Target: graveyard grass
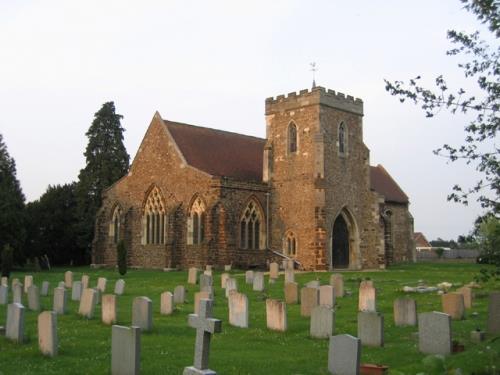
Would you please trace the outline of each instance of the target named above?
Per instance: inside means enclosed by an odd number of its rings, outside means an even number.
[[[269,331],[266,327],[265,298],[284,299],[283,273],[275,284],[268,284],[268,274],[265,278],[266,291],[254,292],[251,285],[246,285],[244,271],[232,270],[231,274],[237,279],[240,292],[247,294],[250,308],[248,329],[233,327],[228,324],[228,308],[220,282],[221,271],[214,271],[215,296],[214,317],[223,320],[222,332],[213,336],[211,344],[210,368],[221,374],[327,374],[328,340],[309,338],[309,318],[300,317],[300,305],[288,305],[288,331],[284,333]],[[361,279],[372,278],[378,290],[377,309],[385,315],[385,348],[362,347],[362,363],[388,364],[392,374],[415,374],[425,370],[421,360],[426,356],[418,352],[417,341],[412,335],[416,327],[395,327],[393,317],[393,300],[406,294],[400,291],[405,284],[415,286],[420,278],[430,285],[445,281],[464,284],[471,281],[481,267],[474,264],[420,264],[396,266],[387,271],[369,272],[343,272],[346,287],[353,295],[337,299],[335,333],[357,335],[358,284]],[[164,272],[148,270],[130,270],[125,276],[126,284],[124,296],[118,297],[118,324],[130,326],[133,297],[146,295],[153,300],[153,331],[141,335],[141,374],[181,374],[184,367],[193,364],[195,330],[187,325],[187,314],[193,311],[194,294],[200,286],[187,284],[187,271]],[[12,344],[4,337],[0,337],[0,374],[110,374],[111,354],[111,327],[101,323],[101,312],[98,304],[94,320],[87,320],[77,315],[78,303],[68,298],[68,314],[58,316],[59,355],[54,358],[42,357],[38,348],[36,320],[38,313],[26,310],[25,334],[27,341],[23,344]],[[488,366],[500,367],[500,339],[489,336],[483,344],[470,342],[470,331],[478,328],[485,329],[487,312],[487,291],[500,288],[498,283],[491,282],[475,290],[476,296],[473,308],[467,311],[466,320],[452,322],[453,337],[465,345],[465,351],[446,357],[446,364],[455,368],[461,368],[464,374],[481,373]],[[180,284],[187,286],[187,304],[177,305],[177,310],[170,316],[160,315],[160,293],[170,291]],[[116,270],[107,269],[73,268],[74,280],[80,280],[83,273],[90,274],[90,286],[96,286],[98,276],[108,278],[107,293],[112,293],[115,281],[121,277]],[[41,297],[42,309],[52,309],[53,288],[64,279],[64,269],[56,269],[49,272],[26,273],[33,274],[35,284],[40,285],[45,279],[51,282],[49,297]],[[410,295],[416,299],[419,312],[441,311],[441,298],[434,293]],[[301,288],[306,282],[316,279],[328,285],[330,273],[296,273],[296,280]],[[0,325],[4,324],[7,310],[6,306],[0,306]],[[18,277],[22,283],[25,272],[16,272],[10,277]],[[25,294],[22,303],[27,306]]]

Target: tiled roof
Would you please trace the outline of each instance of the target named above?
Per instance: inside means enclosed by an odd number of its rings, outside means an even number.
[[[417,247],[432,247],[430,243],[427,240],[423,233],[419,232],[415,232],[414,234],[414,238],[416,246]]]
[[[188,164],[213,176],[222,176],[234,178],[238,180],[262,182],[263,152],[265,144],[265,139],[219,130],[163,120]]]
[[[385,169],[381,165],[377,165],[376,167],[370,166],[370,175],[371,189],[375,191],[384,196],[385,200],[389,202],[402,203],[408,203],[409,201],[408,197],[402,190]]]

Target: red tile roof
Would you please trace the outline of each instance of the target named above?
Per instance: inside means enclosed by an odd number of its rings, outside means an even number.
[[[163,120],[188,164],[213,176],[224,176],[246,181],[262,182],[263,156],[263,151],[266,141],[265,139],[219,130]]]
[[[414,238],[416,246],[417,247],[426,247],[431,248],[432,246],[427,240],[423,233],[419,232],[415,232],[414,234]]]
[[[375,167],[371,166],[370,169],[370,175],[371,189],[375,191],[384,196],[385,200],[389,202],[402,203],[408,203],[409,201],[408,197],[389,174],[380,164]]]

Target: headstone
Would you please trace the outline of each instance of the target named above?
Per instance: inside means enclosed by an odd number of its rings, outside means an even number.
[[[359,290],[359,300],[358,307],[359,311],[369,311],[376,312],[376,290],[371,282],[362,281]]]
[[[104,324],[111,325],[115,324],[117,320],[117,299],[116,295],[112,294],[104,294],[102,298],[101,317]]]
[[[8,305],[7,311],[7,315],[5,336],[12,341],[19,343],[22,343],[24,340],[24,306],[19,303],[13,303]]]
[[[64,281],[62,281],[58,283],[58,287],[63,288],[65,288],[65,284],[66,285]]]
[[[125,281],[122,279],[120,279],[116,281],[114,290],[114,294],[119,295],[123,295],[125,288]]]
[[[500,291],[495,291],[490,293],[489,298],[488,312],[487,327],[487,333],[494,334],[500,334]]]
[[[71,299],[74,301],[80,301],[82,292],[82,286],[81,281],[74,281],[72,284],[72,294]]]
[[[285,270],[290,269],[294,269],[294,260],[292,259],[284,259],[283,262],[283,267]]]
[[[196,329],[197,332],[196,337],[194,361],[193,366],[184,368],[183,375],[215,375],[216,373],[208,368],[211,335],[215,333],[221,332],[222,321],[212,318],[212,300],[200,300],[200,314],[190,314],[188,320],[189,326]]]
[[[328,369],[331,374],[336,375],[358,375],[359,373],[361,354],[361,339],[345,334],[342,335],[339,335],[330,337],[328,357]]]
[[[47,281],[43,281],[41,287],[41,293],[40,291],[41,296],[48,296],[50,285],[51,284]]]
[[[232,264],[229,264],[224,266],[224,271],[227,271],[225,272],[231,271],[232,266],[230,265]]]
[[[13,302],[16,303],[22,304],[23,288],[22,284],[18,283],[17,283],[13,285]]]
[[[97,288],[101,293],[105,293],[106,289],[107,279],[103,277],[99,277],[98,280],[97,284]]]
[[[441,296],[442,300],[442,308],[444,313],[450,315],[453,320],[460,320],[464,319],[465,315],[465,311],[464,298],[462,294],[458,293],[446,293]]]
[[[152,301],[147,297],[142,296],[134,298],[133,304],[132,317],[132,326],[137,326],[143,331],[150,331],[153,326]]]
[[[286,268],[284,273],[285,279],[285,283],[290,283],[295,282],[294,273],[294,269],[292,268],[288,268],[287,270]]]
[[[466,309],[470,309],[472,308],[473,300],[473,293],[472,288],[468,287],[464,287],[457,289],[457,293],[459,293],[463,295],[464,301],[464,305]]]
[[[230,275],[227,273],[223,273],[221,276],[221,288],[224,289],[226,288],[226,283],[228,278],[230,278]]]
[[[336,295],[336,297],[343,297],[344,295],[344,284],[343,275],[339,274],[332,274],[330,278],[330,285],[334,287]]]
[[[405,325],[414,326],[417,324],[417,308],[416,301],[412,299],[406,298],[399,298],[394,301],[393,312],[394,310],[394,320],[396,326],[407,326]]]
[[[39,348],[42,354],[48,356],[52,357],[57,355],[58,349],[57,322],[57,314],[52,311],[45,311],[40,313],[38,317],[38,338]]]
[[[199,312],[199,307],[201,299],[204,299],[213,300],[213,295],[209,292],[205,291],[201,291],[194,294],[194,309],[193,313],[196,314],[200,313]]]
[[[278,263],[274,262],[273,262],[269,264],[270,273],[269,275],[270,279],[277,279],[279,276],[279,267]]]
[[[191,267],[188,272],[188,284],[197,284],[198,272],[197,268]]]
[[[53,311],[57,314],[64,314],[66,313],[67,303],[67,292],[65,288],[64,288],[59,287],[54,289],[53,304]]]
[[[294,282],[288,282],[290,283],[285,283],[285,302],[288,304],[297,304],[298,302],[298,284]]]
[[[320,287],[320,283],[319,280],[314,280],[307,282],[305,286],[309,288],[318,288]]]
[[[82,275],[81,281],[82,285],[82,290],[87,289],[85,288],[89,288],[89,275]]]
[[[178,304],[182,304],[185,303],[185,297],[186,291],[184,286],[182,285],[178,285],[180,286],[176,286],[174,290],[174,303]]]
[[[301,303],[301,316],[306,317],[311,317],[312,309],[319,304],[319,289],[305,287],[301,289],[300,301]]]
[[[246,295],[233,291],[229,296],[228,304],[229,306],[229,324],[233,326],[244,328],[248,328],[249,310],[248,299]]]
[[[228,278],[226,281],[226,288],[225,290],[226,294],[226,298],[228,298],[230,293],[232,290],[237,291],[238,289],[237,280],[233,278]]]
[[[112,325],[112,334],[111,375],[139,375],[140,371],[140,343],[141,329],[138,327],[128,327],[116,325]]]
[[[334,327],[335,319],[334,311],[332,307],[327,305],[321,306],[316,306],[312,311],[310,323],[310,333],[311,337],[316,338],[327,338],[333,335],[334,331]]]
[[[371,346],[376,347],[382,347],[384,344],[384,319],[382,314],[376,312],[362,311],[358,313],[358,337],[363,345]]]
[[[204,275],[212,277],[213,275],[211,268],[210,270],[205,270],[203,273]]]
[[[28,289],[28,308],[33,311],[39,311],[40,309],[40,297],[39,288],[35,285],[31,285]]]
[[[325,306],[335,307],[336,299],[334,287],[330,285],[324,285],[319,287],[319,304]]]
[[[33,285],[33,276],[31,275],[26,275],[24,278],[24,293],[26,293],[28,292],[28,288]]]
[[[287,331],[287,311],[285,302],[273,299],[266,299],[266,316],[267,328],[271,330],[283,331]]]
[[[70,288],[72,288],[73,282],[73,275],[72,271],[66,271],[64,275],[64,277],[65,287],[69,289]]]
[[[2,285],[0,285],[0,305],[4,305],[8,304],[8,290],[9,290],[8,286]]]
[[[437,354],[446,355],[450,354],[452,349],[451,330],[451,317],[447,314],[439,312],[428,312],[418,314],[418,324],[419,332],[418,336],[419,340],[419,351],[426,354]]]
[[[173,313],[174,307],[174,303],[173,294],[170,292],[166,291],[161,294],[160,309],[160,313],[163,315],[169,315]]]
[[[470,339],[472,342],[479,343],[485,340],[485,333],[486,332],[482,331],[475,330],[470,332]]]
[[[261,272],[255,272],[253,280],[253,290],[256,291],[263,291],[264,289],[264,274]]]
[[[212,271],[213,268],[212,265],[206,265],[205,271]],[[211,277],[211,274],[210,275]]]
[[[245,272],[245,283],[248,284],[253,284],[254,275],[254,271],[253,270],[249,270]]]
[[[0,284],[4,286],[7,286],[8,288],[8,277],[4,276],[1,277],[1,282]]]
[[[96,300],[96,305],[99,305],[101,300],[102,293],[101,290],[96,287],[97,288],[93,288],[96,293],[95,292]]]
[[[211,276],[203,274],[201,275],[200,276],[200,291],[207,291],[208,287],[212,287],[213,285],[213,280],[212,276]]]
[[[94,315],[95,308],[97,301],[97,291],[91,288],[88,288],[83,291],[79,307],[79,314],[88,319],[92,319]]]

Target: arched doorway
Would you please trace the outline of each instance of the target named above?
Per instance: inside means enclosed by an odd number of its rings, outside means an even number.
[[[350,239],[348,227],[343,215],[339,214],[333,225],[332,238],[332,266],[335,268],[348,268],[349,266]]]

